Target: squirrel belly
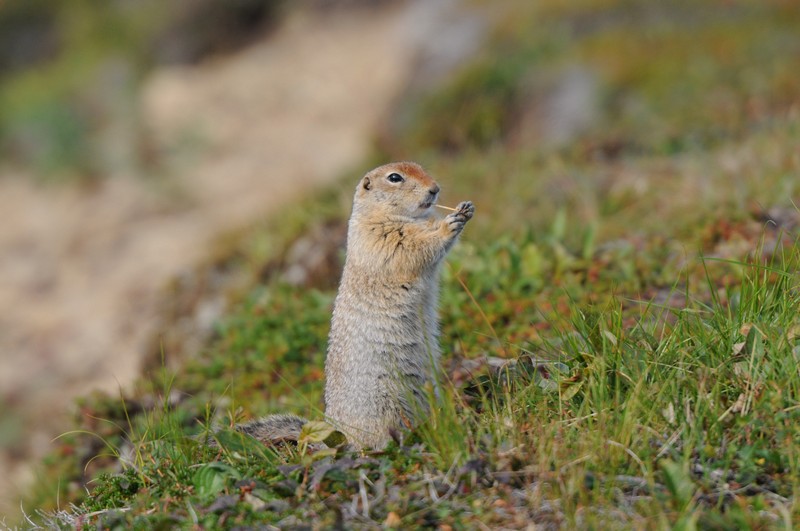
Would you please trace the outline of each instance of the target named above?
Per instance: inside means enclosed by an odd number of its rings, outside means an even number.
[[[438,308],[439,271],[444,258],[474,213],[473,203],[466,201],[441,220],[432,211],[440,190],[438,185],[417,163],[399,162],[381,166],[367,173],[356,188],[348,230],[345,264],[333,311],[325,367],[325,416],[327,421],[345,434],[349,443],[356,448],[381,448],[389,442],[392,432],[412,427],[427,415],[429,389],[436,389],[441,353],[438,341]],[[306,420],[292,415],[272,415],[235,427],[267,444],[297,439]]]

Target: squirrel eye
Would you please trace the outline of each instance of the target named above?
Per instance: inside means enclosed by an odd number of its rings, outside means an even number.
[[[387,180],[392,183],[399,183],[404,181],[404,177],[397,173],[392,173],[387,176]]]

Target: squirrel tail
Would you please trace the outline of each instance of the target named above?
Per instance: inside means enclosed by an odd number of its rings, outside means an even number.
[[[283,414],[274,414],[242,424],[235,426],[236,431],[244,433],[253,437],[263,444],[271,446],[288,443],[295,443],[299,440],[300,433],[303,427],[308,421],[301,417],[295,415]]]

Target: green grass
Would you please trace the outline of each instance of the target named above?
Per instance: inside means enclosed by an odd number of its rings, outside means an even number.
[[[332,525],[341,517],[353,524],[385,521],[392,512],[404,526],[429,524],[468,525],[478,520],[490,526],[531,520],[583,527],[617,525],[636,528],[695,523],[703,527],[772,526],[799,515],[792,496],[800,478],[800,459],[795,442],[800,435],[800,374],[800,300],[795,270],[800,254],[794,247],[783,249],[766,263],[719,264],[740,280],[724,289],[725,305],[720,302],[719,286],[711,279],[691,290],[686,305],[669,309],[642,301],[622,301],[613,297],[602,303],[565,302],[569,314],[544,321],[551,326],[530,339],[507,344],[506,325],[491,323],[504,344],[498,344],[486,322],[445,313],[445,342],[455,361],[448,375],[457,374],[459,366],[472,367],[467,377],[450,377],[446,400],[404,446],[363,457],[339,453],[272,452],[246,440],[222,439],[223,451],[204,447],[187,435],[197,419],[207,422],[199,409],[187,417],[188,405],[162,406],[146,415],[130,433],[129,468],[121,474],[99,476],[93,495],[81,508],[107,527],[195,522],[205,526],[286,522],[290,516]],[[313,330],[325,309],[312,310],[284,318],[289,342]],[[519,361],[499,374],[467,363],[460,355],[479,361],[493,349]],[[499,304],[513,306],[530,298],[528,285],[513,281]],[[446,290],[442,307],[467,306],[463,290]],[[452,263],[469,286],[473,275],[461,260],[474,259],[462,250]],[[489,262],[496,250],[487,248],[477,255]],[[250,365],[244,354],[231,364]],[[499,313],[482,304],[481,310],[492,316]],[[280,511],[261,511],[267,505]],[[509,252],[525,252],[510,245]]]
[[[65,435],[29,508],[51,509],[58,489],[61,508],[63,526],[85,513],[84,522],[111,528],[171,526],[225,528],[241,525],[312,523],[315,527],[426,526],[522,528],[530,522],[567,528],[693,529],[796,528],[800,519],[800,318],[798,185],[800,132],[796,100],[800,13],[785,4],[675,2],[666,12],[651,2],[513,3],[486,50],[443,88],[405,103],[406,121],[381,143],[382,158],[419,157],[444,186],[444,205],[473,198],[477,211],[444,269],[441,306],[445,396],[428,421],[387,451],[360,455],[300,448],[276,452],[225,431],[218,449],[197,444],[207,427],[280,410],[320,419],[325,344],[334,290],[327,286],[291,288],[268,274],[221,323],[212,344],[173,375],[160,371],[122,404],[119,398],[88,397],[83,403],[82,429],[93,433]],[[597,80],[597,119],[563,145],[532,141],[520,117],[547,95],[548,80],[575,63],[590,69]],[[350,176],[341,191],[311,200],[276,237],[275,223],[256,229],[233,254],[239,267],[271,271],[288,237],[332,218],[342,220],[354,178]]]

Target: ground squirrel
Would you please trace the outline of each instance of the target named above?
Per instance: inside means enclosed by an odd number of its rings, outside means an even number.
[[[367,173],[358,183],[348,227],[346,261],[334,307],[325,368],[326,382],[325,390],[326,420],[345,434],[350,444],[357,448],[382,448],[390,439],[390,432],[412,426],[428,406],[426,388],[436,383],[440,354],[437,311],[439,270],[443,259],[475,211],[470,201],[460,203],[452,213],[440,220],[432,211],[440,190],[438,184],[415,162],[398,162],[381,166]],[[292,415],[273,415],[236,427],[266,443],[296,439],[306,420]]]

